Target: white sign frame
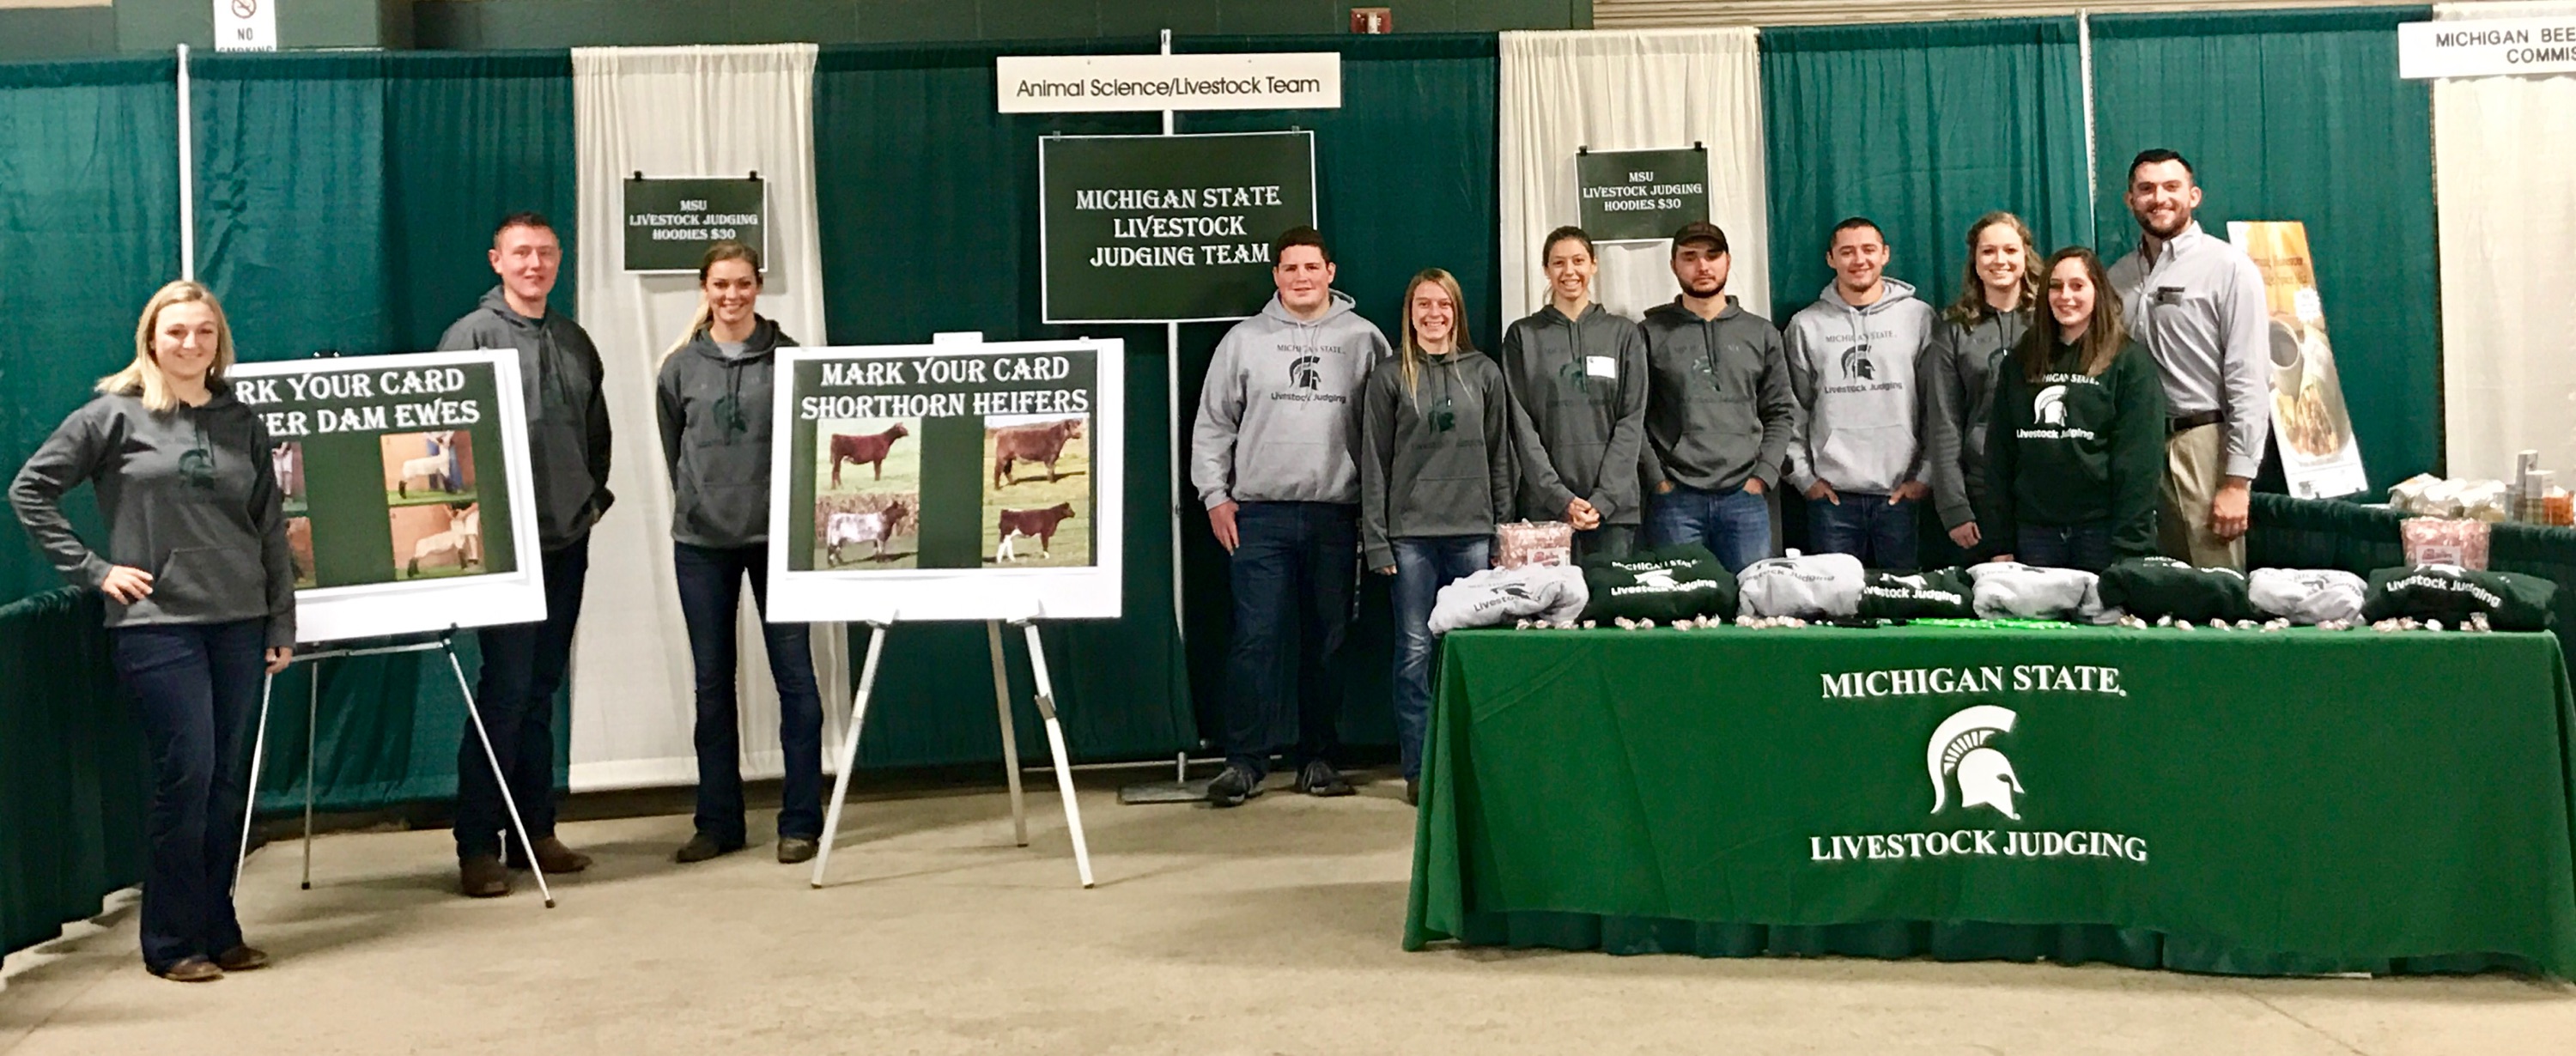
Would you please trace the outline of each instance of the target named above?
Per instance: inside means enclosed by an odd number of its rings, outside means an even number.
[[[337,372],[406,370],[440,366],[487,365],[493,370],[515,568],[512,572],[296,590],[298,644],[312,644],[543,621],[547,611],[524,399],[517,352],[507,349],[474,350],[238,363],[226,372],[227,380]]]
[[[2455,20],[2399,24],[2399,76],[2403,79],[2431,79],[2576,73],[2576,14],[2556,17]]]
[[[999,113],[1134,112],[1242,110],[1339,109],[1342,105],[1340,52],[1281,52],[1275,53],[1000,56],[996,59],[996,100]]]
[[[1123,615],[1124,455],[1124,341],[1108,338],[984,343],[977,334],[913,345],[779,348],[779,380],[774,394],[767,622],[777,623],[1117,619]],[[789,570],[793,489],[782,483],[812,467],[792,467],[796,367],[806,362],[935,357],[1019,355],[1077,350],[1096,356],[1089,445],[1093,478],[1093,565],[1082,567],[871,570]]]
[[[275,3],[279,0],[212,0],[214,47],[219,52],[278,50]]]

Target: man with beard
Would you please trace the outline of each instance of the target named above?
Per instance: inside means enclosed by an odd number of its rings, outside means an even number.
[[[2139,247],[2109,268],[2108,279],[2121,298],[2132,338],[2147,347],[2158,365],[2167,400],[2166,465],[2159,512],[2159,548],[2168,556],[2201,567],[2244,568],[2250,487],[2268,443],[2266,355],[2268,318],[2262,274],[2246,254],[2229,243],[2205,234],[2192,215],[2204,199],[2189,161],[2170,149],[2143,150],[2133,160],[2125,199],[2142,232]]]
[[[1643,465],[1650,546],[1703,543],[1731,573],[1770,555],[1771,523],[1766,494],[1775,487],[1795,428],[1798,405],[1790,383],[1781,334],[1766,318],[1744,311],[1724,289],[1732,266],[1726,236],[1718,226],[1704,221],[1683,226],[1673,237],[1671,267],[1683,290],[1673,302],[1648,310],[1643,323],[1649,374]]]

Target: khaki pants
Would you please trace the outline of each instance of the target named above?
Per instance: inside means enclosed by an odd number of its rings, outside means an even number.
[[[2166,446],[2167,467],[2160,491],[2159,547],[2165,555],[2198,567],[2245,569],[2244,538],[2224,542],[2210,529],[2211,512],[2215,494],[2225,482],[2225,436],[2222,424],[2210,424],[2169,436]]]

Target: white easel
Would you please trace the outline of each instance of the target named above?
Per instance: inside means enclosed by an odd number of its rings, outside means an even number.
[[[1087,889],[1095,885],[1070,769],[1067,750],[1052,693],[1051,681],[1035,617],[1009,621],[1023,630],[1032,665],[1036,707],[1044,722],[1081,886]],[[851,716],[838,759],[839,766],[810,883],[819,890],[823,885],[864,726],[863,721],[879,665],[882,646],[896,616],[890,614],[884,621],[866,621],[871,636],[852,704]],[[1001,620],[986,620],[999,725],[1012,810],[1015,844],[1028,846],[1026,810],[1002,644]]]
[[[471,690],[453,646],[454,627],[433,640],[374,647],[327,649],[296,654],[289,663],[311,663],[308,699],[307,773],[305,783],[302,890],[310,890],[315,787],[320,660],[435,651],[444,653],[502,796],[507,815],[543,897],[543,908],[552,909],[556,905],[518,809]],[[255,801],[264,753],[264,744],[275,674],[264,679],[260,716],[254,737],[254,751],[246,786],[248,800]],[[237,891],[246,861],[253,812],[247,801],[232,890]]]

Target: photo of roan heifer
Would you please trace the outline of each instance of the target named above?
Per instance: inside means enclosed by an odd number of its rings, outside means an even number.
[[[828,563],[836,566],[842,563],[840,551],[844,545],[867,543],[874,547],[874,556],[882,556],[887,542],[900,524],[907,510],[899,501],[880,510],[866,513],[848,512],[829,513],[826,523],[826,551]],[[895,426],[894,431],[899,434],[903,427]],[[835,437],[835,443],[842,439],[864,439]]]
[[[871,465],[876,479],[882,480],[883,463],[895,441],[910,434],[903,424],[897,423],[876,434],[832,434],[829,443],[829,453],[832,459],[831,486],[837,489],[841,483],[841,469],[844,462]]]
[[[1082,437],[1082,419],[1069,419],[1050,423],[1010,427],[997,430],[994,435],[994,487],[999,488],[1015,482],[1012,471],[1017,462],[1043,463],[1047,468],[1049,482],[1059,479],[1056,468],[1067,440]]]
[[[1048,556],[1052,538],[1063,520],[1076,516],[1075,508],[1070,503],[1060,503],[1050,508],[1014,510],[1005,509],[999,512],[998,523],[999,540],[995,556],[997,563],[1014,559],[1013,537],[1022,535],[1035,537],[1041,542],[1041,557]]]

